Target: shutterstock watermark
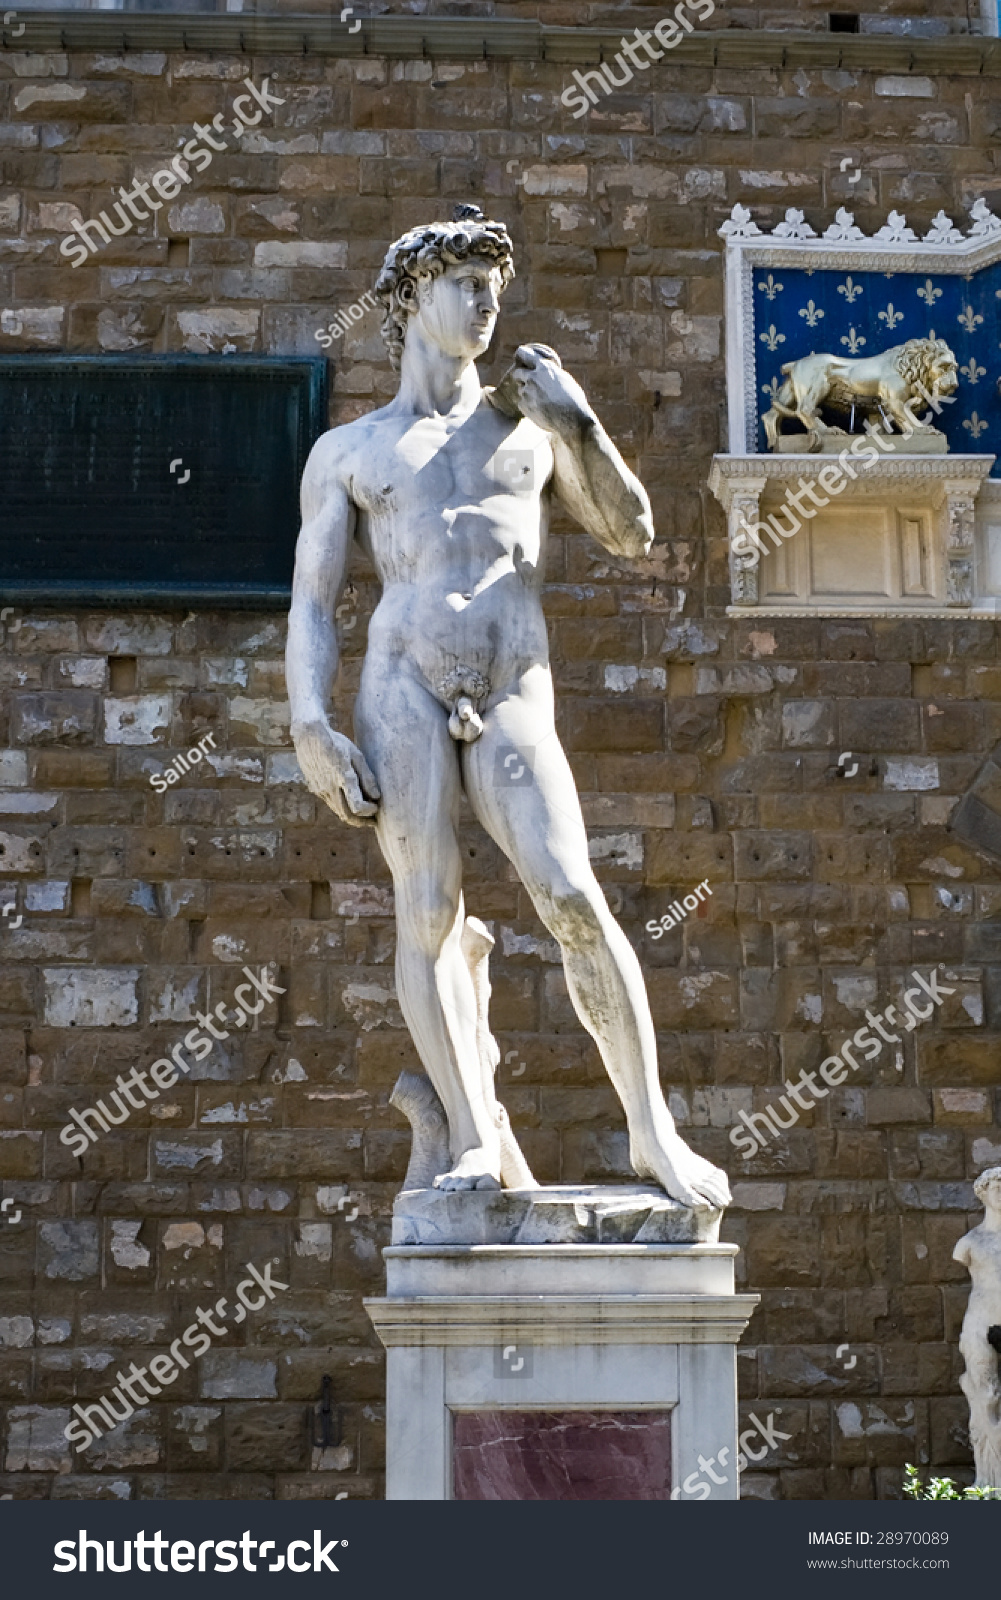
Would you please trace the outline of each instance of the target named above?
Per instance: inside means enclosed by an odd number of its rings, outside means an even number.
[[[314,1528],[312,1545],[305,1539],[292,1540],[281,1555],[274,1540],[257,1540],[245,1529],[240,1539],[200,1540],[196,1544],[190,1540],[167,1540],[159,1529],[151,1538],[142,1530],[132,1539],[122,1539],[122,1560],[120,1564],[115,1560],[117,1540],[107,1539],[104,1544],[88,1536],[87,1530],[81,1528],[77,1539],[65,1539],[54,1543],[53,1554],[58,1558],[51,1570],[61,1574],[87,1571],[88,1554],[93,1554],[95,1572],[103,1572],[106,1552],[108,1572],[127,1572],[131,1570],[133,1548],[136,1556],[136,1570],[143,1572],[234,1572],[239,1568],[251,1572],[339,1572],[329,1553],[339,1546],[347,1547],[347,1539],[333,1539],[323,1543],[324,1533]],[[267,1567],[256,1567],[254,1557],[263,1562],[269,1550],[277,1553]],[[214,1553],[214,1565],[209,1569],[207,1561],[209,1551]],[[152,1568],[145,1558],[151,1552],[154,1558]],[[298,1550],[306,1551],[305,1559],[298,1560]]]
[[[335,312],[335,320],[328,324],[328,330],[319,329],[313,335],[325,350],[337,339],[351,329],[353,323],[362,319],[368,310],[378,309],[378,302],[372,291],[367,291],[360,299],[347,307],[345,311],[339,310]]]
[[[21,927],[23,916],[18,910],[17,887],[15,886],[10,892],[13,897],[0,907],[0,929],[16,930]],[[0,891],[1,894],[8,891]]]
[[[750,1413],[750,1422],[754,1425],[740,1433],[736,1468],[738,1473],[745,1471],[749,1462],[758,1463],[772,1450],[777,1449],[777,1440],[789,1440],[793,1435],[779,1431],[774,1422],[774,1413],[769,1412],[767,1423],[763,1423],[754,1413]],[[698,1456],[699,1470],[689,1474],[682,1483],[671,1491],[671,1500],[677,1500],[684,1494],[699,1500],[709,1499],[712,1494],[712,1484],[722,1486],[730,1481],[728,1471],[718,1472],[714,1468],[727,1468],[729,1464],[729,1447],[722,1447],[714,1457]],[[757,1445],[759,1434],[765,1448],[758,1450],[752,1449],[752,1443]]]
[[[0,609],[0,642],[2,642],[7,634],[14,635],[19,631],[22,625],[22,619],[18,615],[15,607],[7,606]],[[10,616],[16,619],[11,623],[7,624],[5,619]]]
[[[658,22],[652,32],[636,27],[632,41],[622,36],[621,51],[615,58],[622,76],[616,79],[608,62],[583,73],[576,68],[572,74],[578,86],[568,88],[561,97],[562,103],[570,109],[579,106],[573,113],[575,119],[585,115],[600,99],[592,85],[596,84],[605,97],[630,83],[634,75],[633,67],[642,72],[648,70],[652,62],[663,59],[666,51],[673,49],[687,34],[696,31],[686,12],[694,10],[700,22],[705,22],[715,11],[714,0],[679,0],[673,15]],[[654,35],[664,48],[660,51],[649,43]],[[642,47],[648,59],[642,59],[637,52]]]
[[[216,1325],[212,1318],[226,1319],[228,1300],[223,1296],[210,1312],[196,1306],[196,1318],[170,1346],[170,1355],[155,1355],[146,1367],[138,1367],[132,1362],[127,1375],[117,1370],[118,1387],[85,1406],[74,1403],[71,1409],[78,1414],[64,1429],[64,1436],[79,1453],[159,1396],[192,1362],[206,1353],[214,1338],[224,1338],[228,1329]],[[265,1265],[263,1274],[251,1263],[245,1263],[249,1276],[236,1286],[235,1293],[239,1301],[233,1321],[238,1324],[245,1319],[247,1311],[262,1310],[278,1291],[287,1290],[288,1285],[272,1279],[271,1268],[276,1262]]]
[[[818,1070],[828,1088],[818,1086],[816,1072],[802,1070],[796,1084],[786,1079],[785,1086],[795,1105],[784,1095],[762,1112],[738,1113],[746,1128],[734,1127],[729,1139],[741,1152],[743,1159],[748,1160],[774,1138],[795,1125],[802,1111],[811,1110],[818,1101],[847,1079],[850,1070],[859,1071],[861,1063],[854,1059],[851,1047],[864,1051],[867,1062],[881,1055],[885,1043],[899,1044],[902,1036],[887,1031],[884,1022],[910,1033],[920,1023],[928,1020],[945,996],[953,995],[955,989],[942,984],[934,971],[927,980],[914,970],[911,977],[916,987],[904,991],[905,1016],[901,1022],[893,1005],[878,1014],[866,1011],[867,1027],[860,1028],[838,1053],[823,1061]],[[915,1002],[925,994],[933,1002],[920,1010]],[[781,1121],[777,1114],[779,1105],[785,1109],[789,1120]]]
[[[230,1033],[217,1025],[227,1020],[225,1003],[220,1003],[212,1013],[196,1012],[197,1021],[212,1037],[207,1037],[194,1028],[170,1051],[171,1059],[161,1058],[146,1069],[135,1068],[126,1079],[120,1073],[116,1080],[116,1089],[109,1092],[106,1100],[114,1102],[119,1115],[113,1115],[104,1099],[81,1112],[72,1107],[68,1113],[72,1121],[60,1131],[60,1141],[72,1149],[73,1156],[81,1157],[102,1133],[125,1122],[133,1109],[140,1109],[178,1082],[180,1073],[190,1073],[190,1066],[183,1058],[182,1051],[187,1049],[198,1063],[212,1053],[213,1041],[226,1041]],[[236,987],[234,994],[238,1009],[231,1025],[241,1029],[262,1011],[265,1005],[287,991],[274,983],[263,967],[259,977],[245,966],[242,971],[249,981]],[[153,1079],[156,1088],[147,1087],[147,1076]],[[254,989],[262,996],[255,1005]],[[141,1097],[135,1097],[131,1091],[141,1089]]]
[[[181,192],[182,185],[193,181],[187,163],[195,162],[195,171],[203,172],[211,165],[213,154],[229,149],[225,141],[213,138],[210,128],[218,134],[223,134],[224,113],[219,112],[208,127],[194,123],[194,137],[186,142],[181,155],[173,157],[170,165],[157,171],[149,182],[135,181],[130,191],[119,188],[119,199],[112,207],[122,225],[116,227],[105,210],[86,222],[73,222],[72,226],[78,236],[66,235],[59,252],[68,258],[76,252],[72,265],[75,269],[97,251],[99,245],[90,238],[90,230],[94,230],[104,245],[110,244],[112,236],[122,236],[129,233],[137,221],[145,221]],[[260,122],[264,113],[284,104],[285,100],[269,93],[267,76],[259,90],[249,77],[243,80],[250,93],[236,97],[233,103],[234,120],[233,129],[237,139]],[[260,108],[252,115],[241,107],[252,106],[255,100]],[[150,183],[160,196],[160,200],[151,199]],[[149,212],[138,209],[140,198],[149,208]]]
[[[175,784],[182,775],[201,762],[206,752],[204,746],[215,749],[215,736],[209,733],[187,751],[185,756],[178,755],[171,764],[166,767],[161,774],[150,774],[150,783],[159,794],[166,793],[169,786]]]
[[[889,433],[878,424],[866,424],[866,430],[817,473],[817,482],[827,495],[818,494],[814,485],[800,476],[798,490],[787,489],[784,504],[765,521],[759,521],[751,527],[742,516],[742,525],[731,539],[730,551],[742,558],[746,567],[757,566],[761,556],[770,552],[761,535],[767,533],[776,549],[802,529],[803,519],[810,520],[847,486],[848,481],[858,479],[857,467],[868,472],[881,458],[880,452],[892,454],[901,442],[906,442],[923,425],[911,412],[915,401],[913,397],[903,403],[902,408],[913,426],[899,435]],[[944,403],[954,403],[953,397],[930,394],[921,384],[917,385],[921,398],[938,416]],[[800,503],[805,495],[815,509],[806,508]],[[788,527],[781,526],[778,517],[788,517]]]
[[[649,920],[645,926],[645,931],[649,932],[653,940],[657,940],[672,927],[677,925],[703,902],[703,893],[710,896],[712,892],[707,880],[703,880],[693,893],[686,895],[683,902],[672,901],[669,910],[658,920]]]

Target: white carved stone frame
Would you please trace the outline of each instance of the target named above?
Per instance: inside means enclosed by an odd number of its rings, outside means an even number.
[[[942,578],[937,607],[911,605],[903,598],[882,609],[873,600],[856,609],[847,594],[831,604],[778,605],[758,596],[763,574],[753,552],[741,556],[731,548],[735,535],[758,520],[760,499],[788,480],[813,479],[824,463],[824,456],[763,452],[758,449],[758,397],[753,287],[755,274],[764,269],[807,269],[831,271],[865,271],[966,276],[1001,260],[1001,222],[979,197],[972,206],[969,232],[964,234],[942,210],[921,239],[896,210],[873,236],[866,236],[847,209],[839,209],[833,222],[820,237],[798,209],[790,209],[769,234],[764,232],[740,203],[719,231],[726,244],[726,354],[730,453],[715,456],[709,484],[727,512],[730,537],[731,612],[758,608],[796,615],[894,615],[916,608],[926,615],[1001,613],[1001,481],[987,481],[995,458],[983,453],[886,457],[843,497],[847,502],[914,494],[934,516]],[[785,550],[772,563],[789,560]],[[977,541],[978,520],[982,525],[982,539]]]
[[[992,455],[897,456],[883,459],[874,472],[845,489],[842,503],[861,507],[877,499],[916,500],[935,512],[935,524],[941,525],[945,591],[940,607],[922,606],[917,614],[948,617],[958,610],[970,610],[973,599],[975,508],[977,497],[995,460]],[[731,613],[759,606],[762,568],[752,549],[741,555],[733,548],[737,534],[758,522],[763,500],[771,490],[781,492],[804,478],[815,481],[820,470],[833,464],[832,456],[786,454],[716,455],[708,485],[728,516]],[[898,601],[883,609],[870,603],[857,610],[847,598],[827,607],[813,603],[804,606],[767,604],[768,615],[900,615],[914,608]],[[786,561],[790,547],[782,546],[771,560]]]
[[[1001,221],[991,213],[981,197],[971,208],[972,229],[965,236],[941,210],[928,233],[920,240],[900,213],[891,212],[887,223],[871,238],[855,225],[853,214],[842,208],[822,237],[805,222],[803,212],[792,208],[768,235],[752,220],[749,209],[738,204],[719,231],[726,242],[726,360],[729,418],[729,452],[738,456],[757,452],[758,401],[754,358],[753,275],[760,267],[966,275],[1001,260]]]

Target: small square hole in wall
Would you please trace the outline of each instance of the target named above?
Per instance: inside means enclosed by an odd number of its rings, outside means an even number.
[[[189,239],[170,239],[168,242],[167,265],[171,267],[187,267],[189,263]]]
[[[137,659],[133,657],[109,657],[109,685],[112,695],[127,695],[135,693],[137,686]]]
[[[311,920],[328,920],[332,914],[332,908],[330,886],[328,882],[314,881],[311,885],[311,895],[310,916]]]
[[[858,34],[860,30],[860,19],[859,14],[851,13],[830,13],[829,18],[829,27],[831,32],[848,33]]]
[[[597,271],[600,276],[609,277],[621,276],[625,274],[628,254],[627,249],[607,248],[595,250],[596,257]]]

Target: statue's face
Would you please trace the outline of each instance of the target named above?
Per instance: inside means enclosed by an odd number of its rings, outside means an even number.
[[[958,386],[958,377],[955,359],[949,356],[939,356],[934,363],[932,369],[932,387],[935,392],[946,394],[951,394]]]
[[[422,282],[415,317],[426,337],[447,355],[474,361],[485,353],[491,341],[498,314],[502,281],[500,268],[484,258],[472,257],[463,265],[447,266],[442,276]]]

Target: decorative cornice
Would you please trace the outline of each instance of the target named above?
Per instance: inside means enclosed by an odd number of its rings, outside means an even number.
[[[965,235],[941,209],[926,234],[921,238],[908,226],[905,215],[891,210],[887,222],[870,237],[855,222],[853,213],[842,207],[821,237],[804,219],[804,212],[791,207],[769,234],[756,223],[748,207],[738,203],[718,231],[726,243],[728,255],[736,255],[752,266],[821,267],[834,270],[859,269],[886,271],[915,270],[952,273],[975,271],[1001,257],[1001,220],[991,212],[982,196],[971,205],[969,232]]]
[[[50,11],[25,13],[20,17],[30,31],[12,40],[9,28],[0,31],[0,49],[88,52],[161,50],[254,55],[308,54],[347,58],[357,57],[536,60],[565,64],[595,63],[619,50],[622,28],[592,29],[557,27],[521,20],[388,17],[361,17],[362,28],[352,33],[338,19],[336,6],[331,16]],[[719,29],[702,29],[683,40],[672,53],[672,63],[727,69],[845,69],[906,74],[1001,76],[1001,40],[965,35],[932,40],[800,32]]]
[[[898,621],[909,619],[963,621],[984,614],[968,609],[919,608],[916,603],[899,602],[893,608],[883,607],[862,608],[849,606],[825,607],[808,607],[800,604],[781,607],[773,602],[765,605],[743,606],[727,606],[725,612],[728,617],[751,618],[844,619],[888,619]],[[986,620],[990,620],[991,613],[986,613]]]
[[[996,457],[992,455],[908,455],[902,453],[885,455],[879,462],[858,469],[858,479],[846,483],[842,496],[848,499],[869,495],[885,494],[888,484],[898,487],[934,483],[944,492],[953,486],[977,489],[989,473]],[[797,481],[801,476],[813,481],[825,467],[838,467],[838,456],[833,454],[788,454],[715,455],[713,459],[708,486],[726,510],[734,495],[747,492],[760,493],[771,482]]]
[[[982,196],[972,203],[966,235],[942,209],[920,239],[901,213],[892,210],[885,224],[869,237],[856,225],[853,213],[842,207],[821,237],[806,220],[803,211],[791,207],[770,233],[757,224],[749,208],[738,203],[718,231],[725,243],[727,374],[729,405],[729,442],[733,454],[752,450],[757,437],[758,401],[755,372],[753,273],[761,268],[834,271],[917,272],[969,276],[1001,259],[1001,220],[991,212]]]
[[[881,473],[885,478],[914,477],[945,479],[961,478],[977,481],[988,473],[995,459],[993,454],[910,454],[901,451],[886,455],[875,465],[861,468],[867,478]],[[781,453],[734,455],[720,453],[713,457],[712,475],[730,479],[754,477],[773,478],[797,477],[807,467],[814,467],[819,471],[822,467],[837,464],[837,454]],[[846,435],[846,445],[851,444],[855,436]]]
[[[365,1299],[363,1303],[384,1346],[480,1346],[496,1342],[499,1331],[517,1331],[518,1340],[535,1345],[662,1343],[727,1344],[739,1341],[760,1298],[757,1294],[715,1295],[634,1295],[436,1296]]]

